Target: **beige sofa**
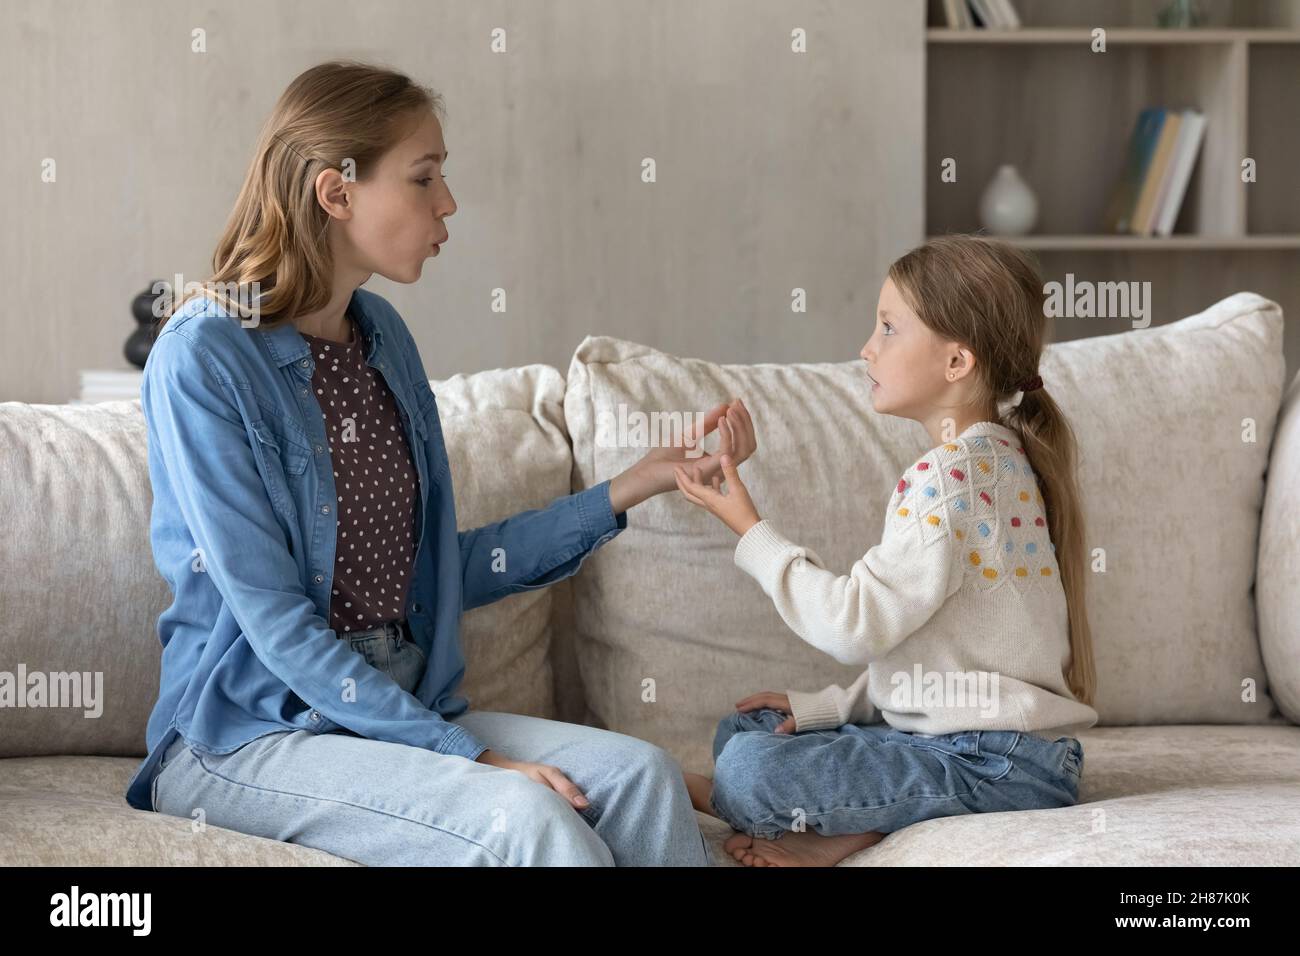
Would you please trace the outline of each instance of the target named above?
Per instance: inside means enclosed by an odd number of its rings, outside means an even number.
[[[1294,864],[1300,861],[1300,557],[1300,378],[1284,399],[1283,318],[1276,304],[1243,292],[1175,324],[1052,345],[1041,367],[1045,386],[1070,415],[1082,445],[1080,472],[1093,566],[1089,595],[1099,680],[1099,726],[1081,735],[1086,750],[1080,803],[1072,808],[937,819],[898,831],[843,864]],[[95,705],[0,708],[0,864],[350,864],[323,852],[129,808],[122,794],[144,750],[144,729],[159,681],[155,622],[169,597],[150,555],[145,431],[138,400],[87,406],[0,404],[0,523],[0,672],[78,672],[103,678]],[[896,476],[929,445],[921,426],[872,412],[859,361],[810,365],[729,366],[685,359],[608,337],[580,344],[565,378],[549,366],[496,370],[435,382],[463,528],[498,518],[610,477],[643,453],[607,426],[624,411],[693,411],[742,395],[755,416],[761,448],[741,470],[763,516],[843,571],[879,538],[881,512]],[[591,723],[655,741],[688,769],[708,773],[715,723],[742,696],[764,689],[815,689],[856,675],[792,636],[754,582],[733,567],[734,534],[674,493],[634,508],[625,533],[590,558],[577,576],[553,588],[520,594],[463,618],[471,706]],[[719,847],[730,828],[702,814],[699,819],[719,865],[733,865]]]

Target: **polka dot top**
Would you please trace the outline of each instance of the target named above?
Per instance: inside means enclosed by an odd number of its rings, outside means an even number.
[[[415,532],[414,519],[419,491],[418,476],[394,398],[381,374],[367,364],[368,342],[356,321],[347,314],[350,342],[339,342],[302,333],[316,361],[311,383],[323,413],[337,493],[337,527],[336,554],[330,603],[330,625],[340,636],[402,619],[413,568]]]

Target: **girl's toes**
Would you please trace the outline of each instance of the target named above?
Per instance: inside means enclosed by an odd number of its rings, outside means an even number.
[[[725,840],[723,846],[726,851],[735,855],[738,850],[742,852],[752,846],[753,838],[749,835],[741,832],[737,832]]]

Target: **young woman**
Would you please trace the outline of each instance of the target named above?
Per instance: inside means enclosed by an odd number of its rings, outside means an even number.
[[[597,486],[481,528],[459,532],[436,401],[414,341],[401,317],[383,298],[358,288],[373,274],[410,284],[448,238],[445,221],[457,208],[445,180],[441,98],[397,73],[349,61],[309,68],[284,91],[264,131],[214,260],[208,290],[258,288],[254,318],[208,292],[183,300],[164,325],[147,362],[142,390],[154,500],[150,533],[156,563],[175,597],[158,624],[163,650],[160,694],[147,726],[148,755],[127,790],[129,804],[282,841],[299,843],[367,864],[533,864],[704,865],[709,859],[679,767],[662,749],[625,735],[520,715],[471,711],[456,691],[464,671],[457,626],[462,611],[572,576],[590,553],[624,529],[628,508],[676,487],[673,465],[686,460],[686,447],[652,449],[637,465]],[[722,450],[743,461],[756,447],[748,412],[738,401],[711,409],[695,442],[725,419],[730,425]],[[720,467],[711,455],[693,459],[710,476]]]

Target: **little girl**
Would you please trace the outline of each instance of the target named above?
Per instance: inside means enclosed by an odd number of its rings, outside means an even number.
[[[926,819],[967,813],[1060,807],[1076,804],[1084,752],[1074,734],[1095,724],[1093,655],[1084,604],[1084,532],[1074,475],[1076,449],[1072,429],[1036,374],[1044,337],[1043,281],[1031,259],[1009,244],[958,234],[931,240],[893,263],[880,292],[875,330],[860,354],[868,364],[873,409],[920,422],[934,446],[902,474],[887,502],[882,539],[843,576],[826,569],[816,553],[789,540],[758,514],[733,462],[722,457],[727,493],[716,476],[710,486],[682,465],[676,467],[679,490],[740,534],[734,562],[758,582],[796,635],[841,662],[869,665],[848,688],[759,693],[744,699],[720,722],[713,745],[714,779],[686,774],[694,805],[737,829],[724,847],[745,865],[832,865],[900,828]]]

